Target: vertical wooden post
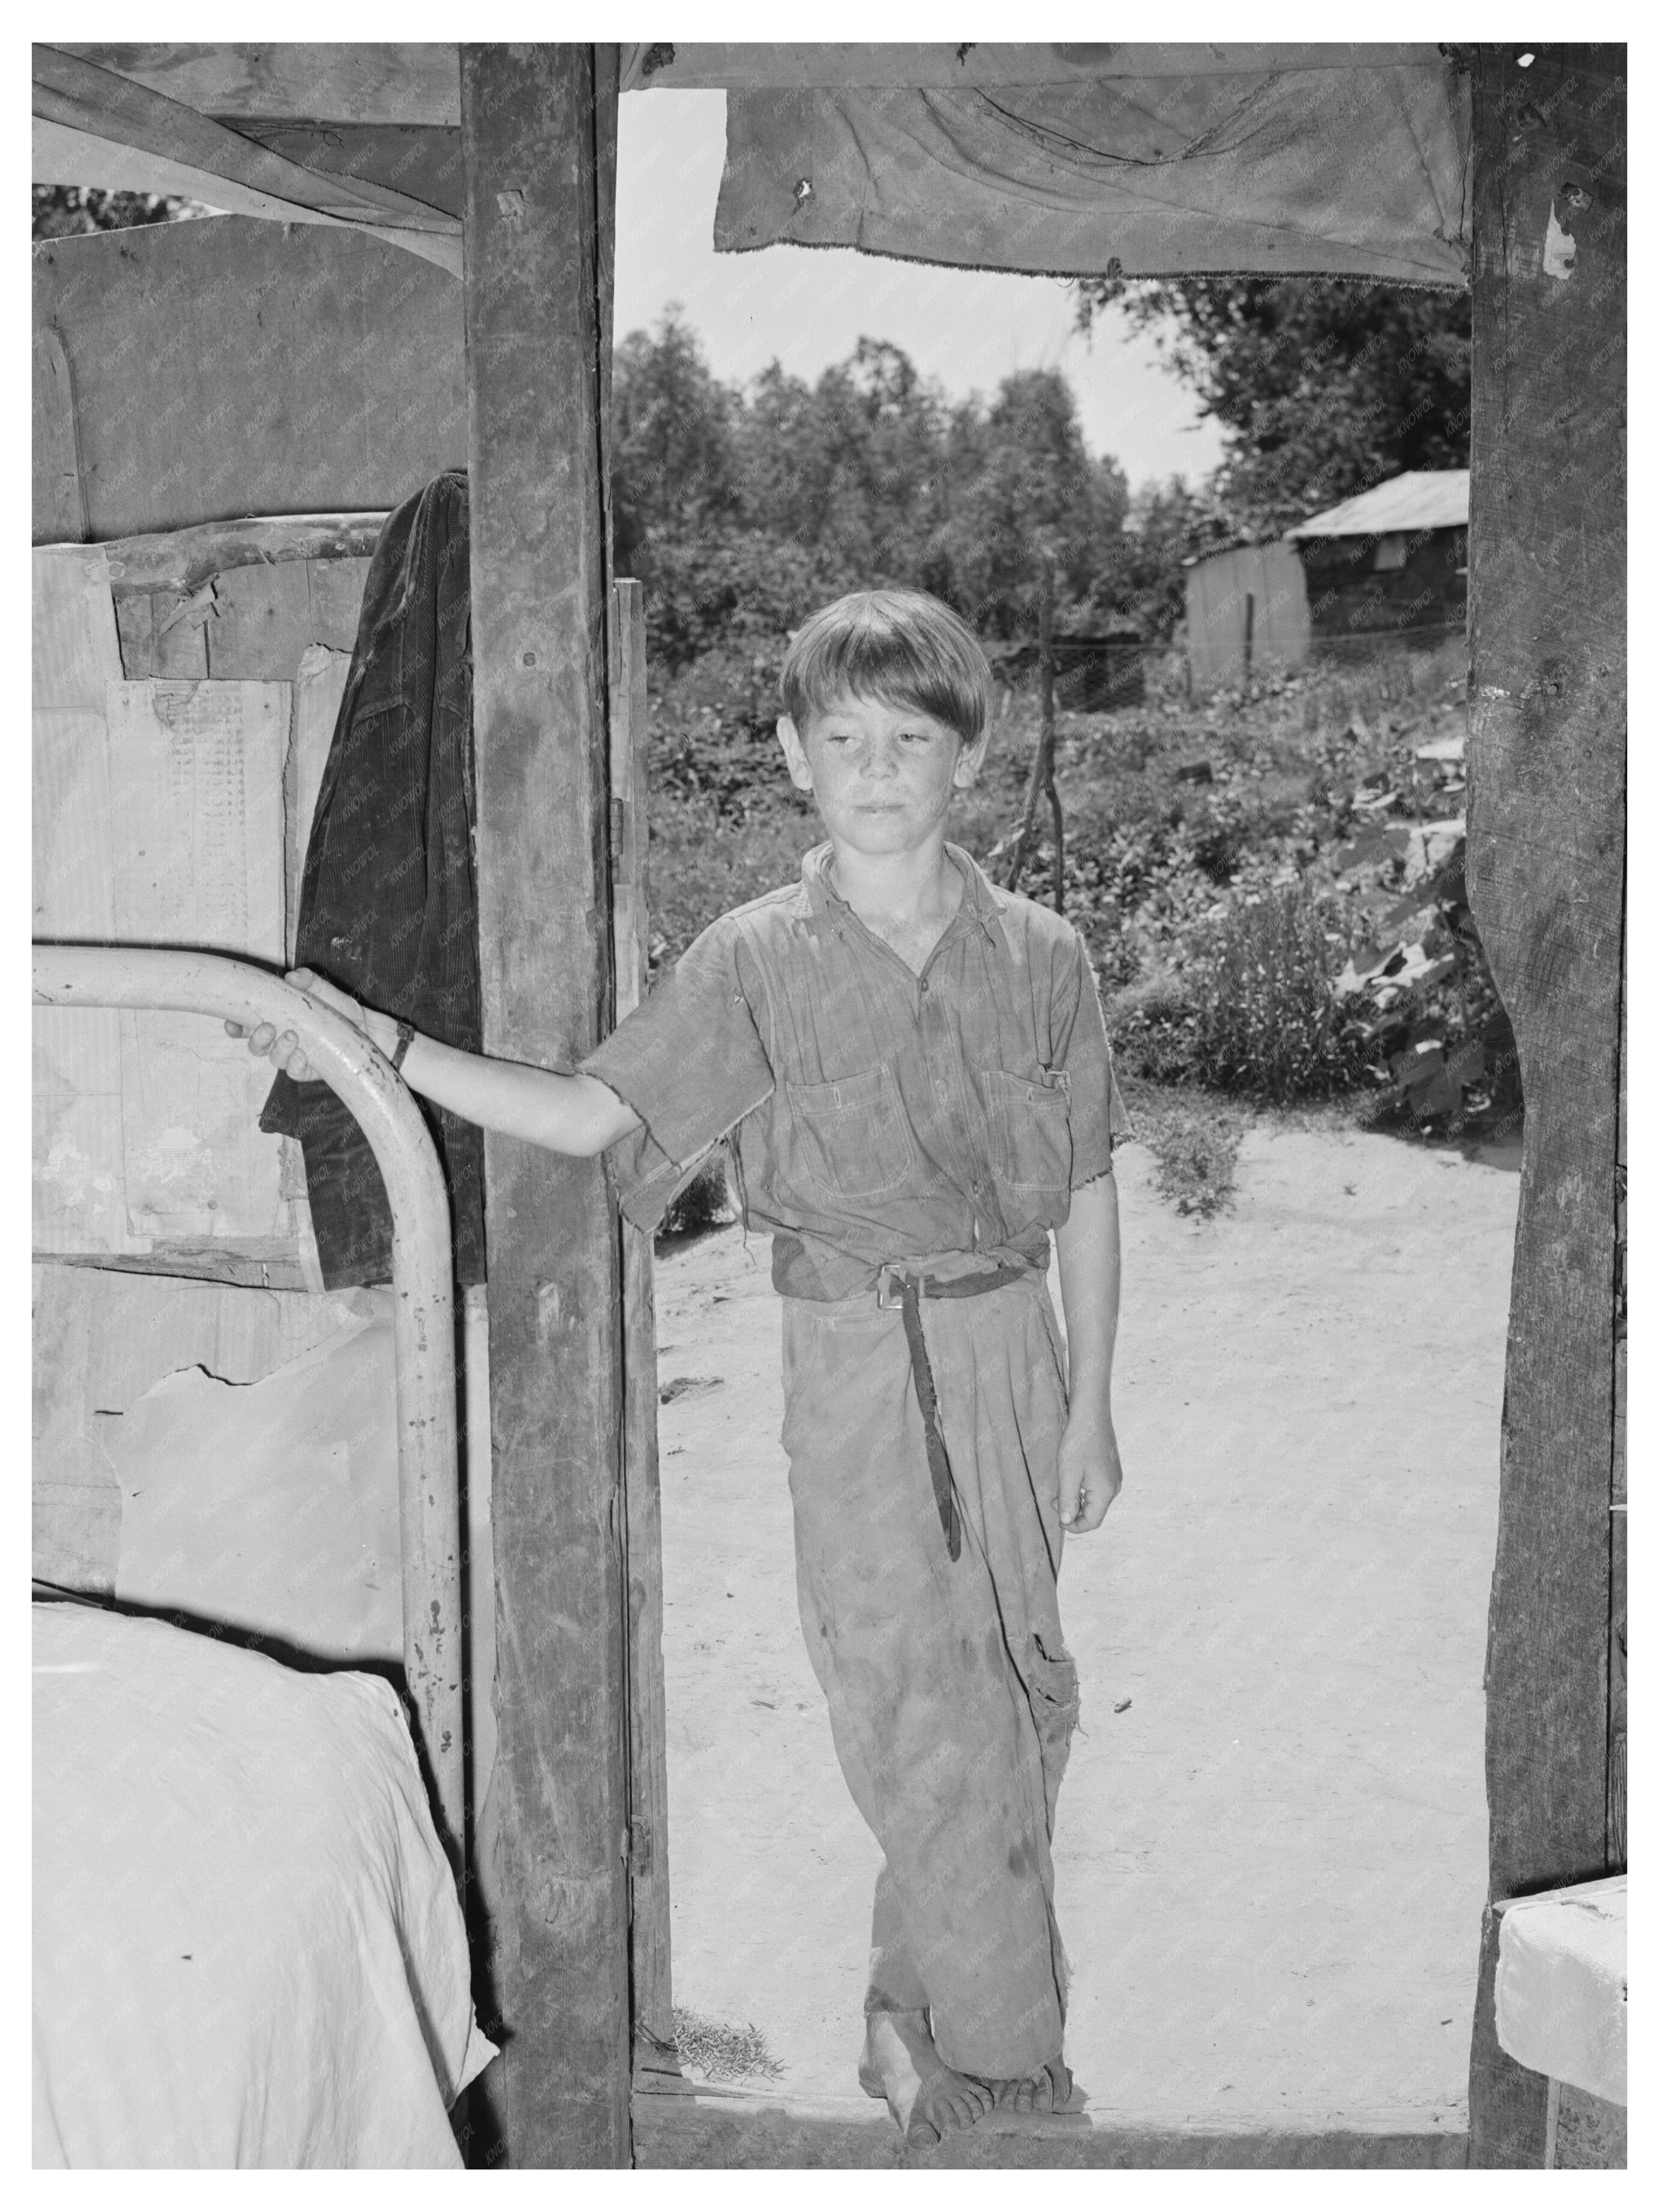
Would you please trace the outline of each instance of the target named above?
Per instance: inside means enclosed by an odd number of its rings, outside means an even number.
[[[1055,575],[1054,556],[1046,548],[1041,552],[1038,611],[1039,729],[1022,816],[1005,878],[1006,888],[1016,890],[1034,841],[1036,810],[1040,798],[1046,794],[1052,803],[1056,836],[1056,872],[1057,906],[1062,910],[1063,829],[1059,801],[1053,780],[1055,729],[1055,665],[1052,630]]]
[[[616,49],[545,44],[461,47],[474,705],[484,1050],[493,1055],[569,1068],[604,1033],[611,1009],[605,629],[608,588],[603,439],[616,108]],[[495,1977],[506,2039],[495,2105],[514,2166],[589,2166],[629,2163],[628,1712],[621,1475],[622,1380],[617,1223],[599,1162],[568,1161],[493,1135],[485,1152],[493,1504],[496,1560],[498,1753],[489,1831]]]
[[[1627,1567],[1626,1547],[1627,1468],[1626,1462],[1627,1306],[1627,957],[1621,951],[1620,1056],[1615,1243],[1615,1312],[1609,1645],[1607,1860],[1610,1869],[1623,1869],[1627,1865]]]
[[[647,2091],[683,2089],[673,2030],[670,1942],[665,1705],[662,1647],[663,1599],[652,1237],[623,1222],[624,1439],[630,1729],[630,1873],[635,2087]],[[613,900],[617,1018],[620,1022],[645,994],[648,966],[647,768],[648,732],[645,627],[641,586],[629,580],[614,586],[610,685]]]
[[[1516,1036],[1525,1099],[1525,1132],[1503,1415],[1499,1534],[1488,1625],[1486,1756],[1492,1899],[1601,1875],[1607,1864],[1611,1499],[1613,1461],[1615,1201],[1625,828],[1625,106],[1622,48],[1489,46],[1474,53],[1474,269],[1470,588],[1472,680],[1468,878],[1471,904]],[[1547,2085],[1508,2059],[1496,2042],[1492,1998],[1498,1929],[1489,1910],[1483,1928],[1470,2081],[1472,2163],[1539,2166],[1546,2153]]]

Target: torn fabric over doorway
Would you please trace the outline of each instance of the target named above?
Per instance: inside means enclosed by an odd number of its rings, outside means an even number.
[[[941,264],[1055,274],[1167,275],[1220,270],[1361,275],[1398,283],[1462,286],[1468,240],[1468,83],[1434,47],[1422,47],[1419,60],[1385,66],[1336,65],[1328,69],[1202,73],[963,89],[735,90],[729,94],[726,159],[716,217],[716,250],[734,252],[780,242],[841,246]]]

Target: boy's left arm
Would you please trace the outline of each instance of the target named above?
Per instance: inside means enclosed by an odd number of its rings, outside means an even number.
[[[1111,1371],[1119,1307],[1120,1255],[1116,1180],[1109,1170],[1073,1191],[1068,1218],[1056,1231],[1061,1292],[1067,1337],[1070,1413],[1060,1453],[1060,1511],[1062,1526],[1070,1534],[1085,1534],[1098,1527],[1121,1486],[1122,1473],[1110,1408]]]

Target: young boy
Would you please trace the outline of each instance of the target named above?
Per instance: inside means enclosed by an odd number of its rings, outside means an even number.
[[[667,980],[571,1075],[482,1059],[414,1036],[401,1065],[410,1087],[471,1121],[573,1155],[608,1154],[623,1212],[647,1229],[715,1141],[729,1139],[746,1218],[772,1231],[774,1284],[783,1297],[785,1407],[802,1626],[848,1786],[885,1855],[876,1889],[861,2081],[916,2141],[970,2124],[994,2103],[1059,2109],[1073,2094],[1061,2052],[1066,1968],[1052,1907],[1050,1833],[1079,1699],[1055,1601],[1063,1534],[1097,1528],[1122,1479],[1109,1402],[1119,1279],[1113,1135],[1124,1126],[1094,980],[1076,930],[1048,909],[998,889],[945,834],[951,796],[975,781],[987,752],[990,671],[967,626],[922,592],[854,593],[816,614],[789,648],[778,732],[793,781],[813,793],[828,834],[793,884],[719,919],[694,942]],[[293,979],[393,1052],[397,1026],[301,970]],[[1069,1342],[1070,1389],[1044,1280],[1054,1231]],[[249,1042],[301,1078],[309,1073],[293,1035],[261,1028]]]

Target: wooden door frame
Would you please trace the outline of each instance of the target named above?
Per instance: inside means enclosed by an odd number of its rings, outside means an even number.
[[[1622,1589],[1622,1364],[1613,1352],[1622,1279],[1623,600],[1623,49],[1540,48],[1524,76],[1514,46],[1469,48],[1474,110],[1474,441],[1471,520],[1470,899],[1516,1033],[1528,1106],[1503,1421],[1499,1534],[1490,1626],[1487,1760],[1493,1899],[1606,1871],[1623,1834],[1614,1784],[1624,1717],[1609,1665]],[[661,1601],[650,1342],[639,1321],[646,1258],[625,1249],[599,1165],[557,1162],[491,1138],[487,1171],[502,1752],[479,1879],[495,1933],[492,1960],[513,2037],[501,2068],[511,2163],[628,2164],[635,2062],[671,2087],[665,1837],[660,1817]],[[613,836],[615,687],[643,681],[635,630],[612,619],[605,472],[617,50],[547,46],[462,48],[474,626],[486,1048],[568,1066],[602,1034],[617,1000],[611,940]],[[1491,2025],[1494,1924],[1488,1911],[1480,1953],[1470,2100],[1475,2163],[1540,2164],[1544,2085],[1504,2059]],[[696,2100],[652,2098],[647,2133],[701,2164]],[[734,2163],[789,2163],[756,2122]],[[626,1280],[633,1317],[626,1344],[616,1318]]]
[[[541,44],[460,47],[479,937],[485,1052],[569,1069],[609,1030],[614,1002],[610,790],[610,540],[607,459],[617,48]],[[487,2088],[491,2146],[515,2166],[618,2166],[630,2162],[629,1771],[621,1237],[602,1162],[569,1159],[491,1133],[484,1165],[500,1748],[479,1826],[477,1899],[504,2044]]]
[[[1505,1372],[1499,1504],[1486,1664],[1489,1890],[1480,1939],[1470,2081],[1472,2163],[1503,2166],[1543,2165],[1548,2085],[1507,2057],[1497,2041],[1493,2001],[1499,1901],[1620,1870],[1624,1861],[1622,1644],[1625,775],[1625,58],[1622,47],[1545,46],[1482,46],[1473,52],[1474,210],[1468,890],[1494,978],[1515,1028],[1525,1103],[1523,1153]]]

